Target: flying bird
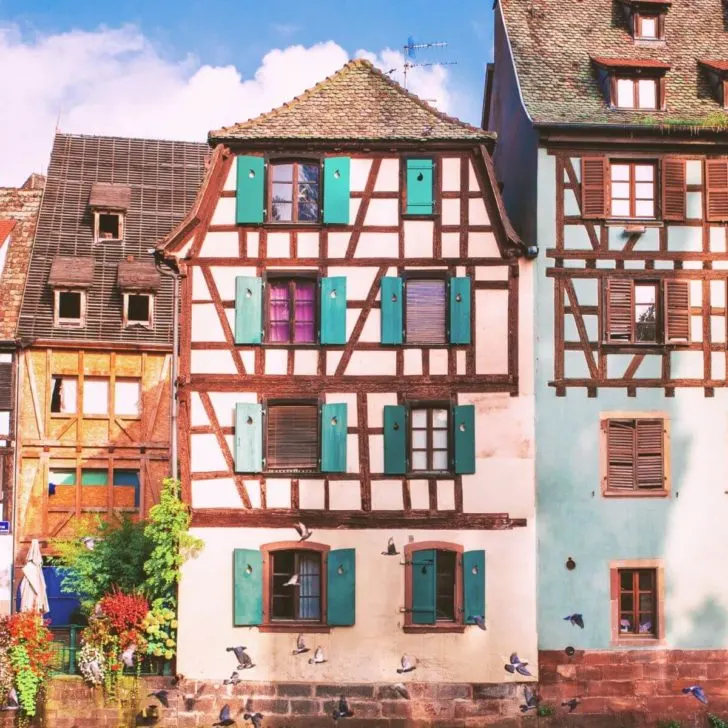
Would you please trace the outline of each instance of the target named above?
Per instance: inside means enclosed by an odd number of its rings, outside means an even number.
[[[195,694],[189,694],[185,695],[184,702],[184,708],[187,713],[193,711],[197,701],[201,696],[205,689],[205,684],[203,683],[198,689]]]
[[[247,713],[247,711],[244,715],[244,719],[251,722],[254,728],[261,728],[262,724],[263,716],[260,712],[252,713]]]
[[[568,707],[570,713],[576,709],[580,702],[579,698],[575,697],[575,698],[570,699],[561,703],[562,707]]]
[[[227,647],[225,651],[232,651],[239,663],[237,668],[238,670],[247,669],[254,667],[251,657],[246,652],[247,647],[243,646],[236,646],[234,647]]]
[[[682,691],[685,694],[691,694],[698,700],[703,704],[707,704],[708,700],[702,687],[698,685],[694,685],[689,687],[683,688]]]
[[[486,626],[484,616],[479,615],[475,615],[468,618],[473,621],[473,623],[477,625],[481,630],[486,631]]]
[[[584,629],[584,624],[583,615],[579,613],[575,613],[564,617],[564,621],[568,621],[572,625],[577,626]]]
[[[509,663],[504,666],[506,671],[512,674],[517,671],[520,675],[532,677],[532,675],[527,668],[528,662],[521,661],[516,652],[510,654]]]
[[[172,677],[170,682],[172,687],[177,687],[182,680],[184,680],[184,675],[180,673],[177,673]]]
[[[406,654],[401,656],[401,667],[397,669],[397,673],[402,674],[410,672],[416,669],[416,659]]]
[[[312,531],[310,531],[306,525],[302,522],[298,522],[293,526],[299,535],[299,541],[304,541],[308,539],[312,535]]]
[[[155,691],[148,694],[148,697],[153,697],[157,698],[162,705],[166,708],[169,708],[168,692],[162,688],[161,690]]]
[[[131,668],[134,664],[134,656],[137,648],[135,644],[130,644],[121,654],[121,659],[125,666]]]
[[[410,700],[410,695],[408,690],[403,683],[397,683],[392,686],[393,690],[399,695],[406,700]]]
[[[305,653],[310,651],[310,648],[307,647],[304,640],[303,634],[299,634],[296,641],[296,648],[292,652],[293,655],[297,655]]]
[[[235,724],[235,720],[231,718],[230,708],[228,704],[225,704],[220,711],[219,716],[219,721],[213,724],[213,728],[217,726],[227,727]]]
[[[528,712],[530,710],[538,708],[540,702],[540,698],[537,693],[536,693],[529,688],[524,686],[524,690],[525,704],[520,705],[520,709],[522,713]]]
[[[81,539],[81,541],[88,550],[93,551],[95,547],[96,543],[95,539],[91,537],[86,536]]]
[[[293,586],[298,585],[299,581],[299,577],[298,573],[294,573],[288,580],[288,581],[283,584],[283,586]]]
[[[229,679],[225,679],[223,682],[224,685],[236,685],[242,681],[237,670],[233,671]]]
[[[399,553],[396,548],[393,537],[389,537],[387,545],[387,550],[382,552],[381,551],[382,555],[392,556],[399,555]]]
[[[337,708],[335,708],[332,714],[334,721],[343,718],[348,718],[353,717],[354,713],[350,709],[347,701],[344,695],[341,695],[339,701]]]
[[[327,662],[324,652],[323,648],[319,646],[315,649],[314,656],[308,660],[309,664],[318,664],[322,663]]]

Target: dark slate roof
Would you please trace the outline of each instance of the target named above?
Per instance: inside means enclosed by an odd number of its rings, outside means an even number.
[[[173,284],[169,276],[163,276],[155,306],[155,324],[152,331],[138,327],[122,329],[122,295],[118,285],[118,264],[131,256],[134,260],[152,262],[154,257],[147,252],[183,218],[194,201],[204,174],[205,159],[209,146],[198,143],[57,134],[54,142],[32,255],[30,270],[23,298],[18,333],[23,340],[45,339],[82,341],[172,343]],[[94,280],[88,292],[86,327],[74,330],[53,328],[53,295],[49,280],[52,263],[59,257],[86,257],[94,261]],[[130,187],[130,200],[124,228],[125,240],[93,243],[93,216],[89,203],[92,187],[98,182]]]
[[[573,0],[567,3],[562,0],[499,0],[515,62],[522,94],[529,114],[535,123],[555,123],[639,125],[694,126],[725,128],[728,118],[711,91],[698,59],[728,59],[728,7],[720,0],[674,0],[666,15],[666,42],[633,41],[620,0]],[[666,74],[667,110],[624,111],[610,109],[597,83],[597,71],[592,65],[589,55],[612,59],[661,62],[670,66]]]
[[[92,257],[58,256],[53,259],[48,279],[48,286],[55,287],[88,288],[93,284],[95,263]]]
[[[493,134],[469,125],[439,111],[405,89],[364,59],[358,59],[349,62],[338,71],[284,105],[250,120],[209,133],[210,140],[316,140],[375,141],[379,140],[408,141],[481,141],[494,138]]]

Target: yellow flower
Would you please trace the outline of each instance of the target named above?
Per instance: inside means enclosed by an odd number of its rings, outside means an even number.
[[[177,629],[178,625],[178,624],[177,620],[172,620],[172,621],[170,625],[172,629]]]
[[[154,655],[157,656],[161,656],[162,654],[162,649],[158,647],[154,651]]]
[[[155,630],[156,628],[152,626],[150,626],[146,628],[146,632],[150,634],[152,634]]]
[[[166,646],[169,647],[174,647],[175,642],[171,639],[167,639],[165,643]]]
[[[174,655],[174,652],[171,650],[169,650],[165,652],[165,658],[169,660],[170,659],[172,659]]]

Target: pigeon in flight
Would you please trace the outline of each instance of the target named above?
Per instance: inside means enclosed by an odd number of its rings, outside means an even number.
[[[392,686],[393,690],[403,698],[406,700],[410,700],[410,695],[408,690],[403,683],[397,683]]]
[[[161,690],[155,691],[148,694],[148,697],[153,697],[157,698],[162,705],[166,708],[169,708],[168,692],[163,689]]]
[[[132,668],[134,664],[134,655],[137,648],[135,644],[131,644],[122,652],[120,657],[122,661],[126,667]]]
[[[341,718],[348,718],[353,717],[354,713],[350,709],[347,701],[344,695],[341,695],[339,700],[338,707],[334,709],[332,714],[334,721],[336,721]]]
[[[468,618],[473,621],[473,623],[477,625],[481,630],[486,631],[486,626],[484,617],[480,615],[475,615]]]
[[[524,687],[525,704],[520,705],[520,709],[522,713],[528,712],[530,710],[538,708],[540,701],[538,694],[537,694],[528,687]]]
[[[220,711],[219,716],[219,721],[213,724],[213,728],[217,726],[227,727],[235,724],[235,720],[231,718],[231,714],[229,705],[225,704]]]
[[[237,670],[232,672],[230,678],[223,681],[223,685],[232,685],[234,686],[241,682],[241,679]]]
[[[81,539],[81,541],[88,550],[93,551],[95,547],[96,543],[95,538],[87,536]]]
[[[205,690],[204,682],[198,689],[195,694],[189,694],[185,695],[184,702],[184,708],[187,713],[193,711],[197,701]]]
[[[323,648],[319,646],[315,649],[314,656],[308,660],[309,664],[318,664],[322,663],[327,662],[324,652]]]
[[[399,555],[399,553],[396,548],[393,537],[389,537],[387,545],[387,550],[382,552],[381,551],[382,555],[392,556]]]
[[[685,694],[691,694],[698,700],[703,704],[707,704],[708,700],[702,687],[698,685],[694,685],[689,687],[683,688],[682,691]]]
[[[184,675],[180,673],[176,673],[171,679],[171,686],[174,687],[178,686],[181,681],[184,680]]]
[[[248,713],[246,712],[243,717],[245,721],[250,721],[255,728],[261,728],[262,724],[263,716],[260,712],[252,713]]]
[[[293,525],[295,529],[299,535],[299,541],[304,541],[308,539],[312,534],[312,530],[311,532],[303,522],[299,522]]]
[[[569,621],[571,625],[577,626],[584,629],[584,624],[583,615],[579,613],[575,613],[564,617],[564,621]]]
[[[397,669],[397,673],[402,674],[410,672],[416,669],[416,659],[406,654],[401,656],[401,667]]]
[[[297,655],[305,653],[311,650],[307,647],[304,640],[303,634],[299,634],[296,641],[296,648],[292,652],[293,655]]]
[[[299,584],[299,577],[298,573],[294,573],[288,580],[288,581],[283,584],[283,586],[294,586]]]
[[[566,701],[561,702],[562,707],[568,707],[570,713],[576,709],[580,702],[579,698],[576,697]]]
[[[517,671],[521,675],[531,677],[532,675],[527,668],[528,662],[521,661],[516,652],[510,654],[509,663],[504,666],[506,671],[512,674]]]
[[[237,659],[239,664],[237,668],[238,670],[247,669],[254,667],[251,657],[246,652],[247,647],[243,646],[227,647],[225,650],[229,652],[232,651]]]

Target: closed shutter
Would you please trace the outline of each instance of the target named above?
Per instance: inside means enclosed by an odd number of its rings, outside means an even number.
[[[384,449],[384,473],[389,474],[405,474],[407,469],[406,454],[406,408],[402,406],[386,405],[383,409]]]
[[[331,224],[349,224],[350,218],[350,157],[332,157],[324,160],[323,216],[324,223]]]
[[[406,178],[407,182],[406,197],[407,202],[406,209],[407,214],[432,215],[434,210],[433,193],[433,159],[407,159],[407,165]]]
[[[406,342],[413,344],[441,344],[446,343],[446,281],[442,279],[413,279],[405,281],[406,315]]]
[[[709,221],[728,221],[728,159],[719,160],[706,160],[705,164],[706,190],[706,216]]]
[[[654,420],[637,420],[636,425],[636,484],[639,489],[662,489],[664,485],[664,423],[661,419]]]
[[[327,624],[331,626],[351,626],[355,624],[355,586],[356,582],[355,559],[355,548],[331,550],[328,555],[327,574]]]
[[[235,344],[259,344],[262,340],[262,279],[255,277],[237,276],[236,281],[235,322]]]
[[[403,282],[401,277],[382,277],[381,282],[381,343],[391,345],[401,344],[403,340]]]
[[[485,550],[480,550],[464,552],[462,559],[463,579],[463,620],[465,624],[475,624],[474,617],[479,616],[485,618]]]
[[[321,290],[320,309],[321,331],[320,344],[337,345],[342,345],[346,343],[346,277],[328,277],[321,279]]]
[[[413,624],[434,624],[436,620],[436,551],[432,549],[413,551],[410,567],[411,573],[411,588],[412,602],[410,607],[411,611],[411,620]]]
[[[450,344],[471,344],[471,281],[469,277],[457,277],[450,280],[449,313]]]
[[[606,218],[607,174],[608,165],[605,157],[583,157],[582,162],[582,176],[581,180],[582,190],[582,217],[587,218]]]
[[[689,281],[683,281],[665,280],[665,342],[670,343],[689,343],[690,339]]]
[[[235,472],[242,473],[256,473],[262,471],[262,444],[263,422],[262,405],[253,403],[237,403],[235,410],[235,434],[234,438],[235,460]]]
[[[258,224],[264,222],[264,188],[265,166],[263,157],[253,156],[237,156],[236,224]]]
[[[263,620],[263,574],[262,555],[260,551],[248,549],[234,549],[233,557],[234,626],[249,626],[260,625]]]
[[[322,405],[321,410],[321,471],[326,472],[346,472],[347,466],[347,431],[348,427],[347,416],[347,403],[331,403]]]
[[[662,161],[662,216],[665,220],[682,221],[686,216],[686,168],[685,159],[667,158]]]
[[[607,282],[606,307],[606,320],[605,333],[607,342],[631,342],[633,338],[634,314],[634,289],[632,280],[624,278],[609,278]]]
[[[608,420],[606,424],[607,432],[607,487],[611,490],[633,490],[635,486],[635,464],[634,460],[635,442],[635,426],[634,421]]]
[[[475,474],[475,405],[462,405],[453,407],[453,418],[454,464],[455,472],[459,474]]]
[[[8,410],[12,409],[12,363],[9,362],[5,363],[0,363],[0,410]]]
[[[319,409],[317,404],[276,404],[267,406],[266,417],[266,453],[265,464],[268,471],[272,470],[298,472],[305,471],[317,471],[319,467],[318,425]]]

